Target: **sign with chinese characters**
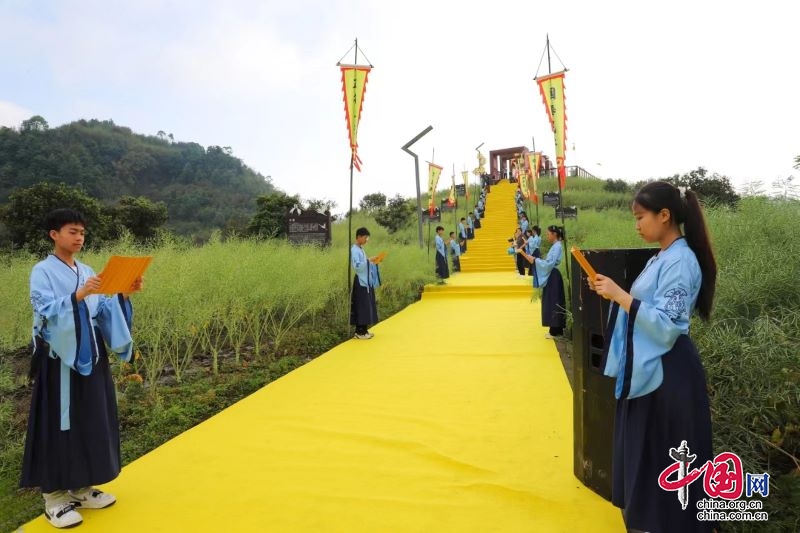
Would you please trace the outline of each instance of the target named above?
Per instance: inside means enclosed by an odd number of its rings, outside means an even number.
[[[557,207],[560,205],[559,196],[559,192],[544,192],[543,195],[543,204],[547,206]]]
[[[320,213],[313,211],[302,211],[299,207],[295,206],[287,213],[287,233],[289,242],[296,244],[302,244],[311,243],[325,245],[329,245],[331,241],[331,218],[329,212],[324,213]]]
[[[555,218],[570,218],[577,219],[578,214],[578,210],[577,206],[564,206],[563,208],[557,207],[555,209]]]

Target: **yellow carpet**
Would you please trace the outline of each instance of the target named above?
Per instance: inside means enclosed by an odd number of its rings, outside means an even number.
[[[423,299],[373,328],[375,339],[347,341],[125,467],[118,479],[102,487],[118,496],[117,504],[105,510],[86,510],[79,531],[90,532],[488,532],[624,532],[620,511],[585,487],[572,474],[572,394],[554,343],[543,338],[538,301],[531,301],[531,287],[512,273],[462,274],[451,277],[447,286],[426,289]],[[41,517],[24,526],[24,532],[50,532],[54,529]],[[449,291],[462,297],[445,297]]]
[[[507,240],[512,237],[518,224],[517,212],[515,198],[516,185],[510,183],[506,180],[502,180],[496,185],[492,186],[486,200],[485,216],[481,221],[481,228],[475,230],[475,239],[468,241],[467,252],[460,259],[462,271],[466,273],[479,272],[503,272],[516,273],[515,258],[507,254],[507,250],[510,245]]]

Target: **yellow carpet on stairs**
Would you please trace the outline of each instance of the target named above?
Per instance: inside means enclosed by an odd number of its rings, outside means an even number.
[[[511,273],[457,275],[430,292],[443,292],[437,297],[426,297],[373,328],[373,340],[349,340],[126,466],[118,479],[101,488],[115,494],[119,502],[106,510],[84,510],[83,532],[445,532],[624,532],[620,511],[582,485],[573,475],[571,390],[554,343],[543,338],[538,302],[525,290],[511,298],[502,292],[525,286]],[[54,531],[42,516],[23,526],[25,533]],[[446,297],[447,292],[471,291],[474,297]]]
[[[506,180],[501,180],[498,184],[491,187],[486,199],[485,216],[481,221],[481,228],[475,230],[475,239],[469,240],[467,244],[467,252],[460,258],[462,272],[516,272],[515,257],[507,254],[507,250],[510,245],[508,239],[512,237],[515,229],[519,226],[515,198],[516,185],[510,183]]]

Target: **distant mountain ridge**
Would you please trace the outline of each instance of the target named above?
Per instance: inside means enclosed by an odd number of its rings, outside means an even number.
[[[15,188],[26,188],[39,182],[63,183],[81,188],[90,195],[107,204],[113,203],[123,195],[144,196],[154,201],[162,201],[167,205],[169,218],[165,227],[180,234],[205,233],[215,228],[244,227],[257,210],[256,197],[276,191],[268,179],[248,167],[239,159],[233,156],[230,147],[210,146],[206,148],[194,142],[176,142],[162,131],[156,136],[133,133],[130,128],[116,125],[112,120],[80,120],[51,129],[44,118],[35,116],[23,122],[19,129],[0,128],[0,204],[5,203]]]

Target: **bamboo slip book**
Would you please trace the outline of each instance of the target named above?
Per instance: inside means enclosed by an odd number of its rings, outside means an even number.
[[[152,260],[152,256],[133,257],[119,256],[112,256],[100,274],[101,282],[100,288],[97,292],[101,294],[112,294],[128,292],[131,288],[136,279],[142,276],[148,267]]]

